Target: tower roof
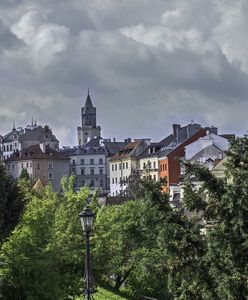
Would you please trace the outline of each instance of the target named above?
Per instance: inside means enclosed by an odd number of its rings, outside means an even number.
[[[88,90],[88,94],[86,99],[85,104],[83,108],[83,109],[85,113],[93,111],[91,110],[94,109],[91,98],[90,99],[89,88]]]

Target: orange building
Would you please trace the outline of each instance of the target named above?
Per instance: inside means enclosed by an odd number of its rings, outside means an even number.
[[[182,142],[173,147],[174,146],[169,146],[164,148],[163,151],[161,151],[159,155],[160,174],[160,179],[166,177],[167,183],[167,187],[171,186],[172,185],[177,185],[180,181],[180,162],[179,160],[185,156],[185,152],[184,148],[201,137],[205,136],[208,133],[202,128],[200,128],[197,132],[190,137],[186,139]]]

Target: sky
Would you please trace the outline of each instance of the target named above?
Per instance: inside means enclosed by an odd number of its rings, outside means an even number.
[[[220,133],[231,133],[242,134],[247,133],[248,125],[248,1],[244,0],[76,0],[0,0],[0,134],[3,135],[12,129],[14,119],[16,127],[30,124],[33,117],[41,125],[49,124],[61,145],[77,145],[77,127],[81,122],[80,110],[85,101],[89,87],[92,101],[97,109],[97,122],[102,128],[102,137],[120,140],[128,137],[137,138],[150,138],[154,141],[160,140],[171,132],[172,123],[187,124],[193,122],[200,123],[205,126],[217,125]]]

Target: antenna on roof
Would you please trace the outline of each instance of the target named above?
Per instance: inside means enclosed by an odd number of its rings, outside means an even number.
[[[32,123],[31,121],[32,128],[34,125],[33,116],[32,119]]]
[[[13,119],[13,129],[15,129],[15,121]]]
[[[37,120],[35,118],[34,122],[34,126],[37,126]]]

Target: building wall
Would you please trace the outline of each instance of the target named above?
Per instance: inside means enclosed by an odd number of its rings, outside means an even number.
[[[123,185],[119,184],[124,180],[128,180],[127,179],[130,175],[132,170],[136,169],[137,163],[137,161],[128,157],[127,158],[117,159],[119,160],[110,161],[110,192],[111,196],[115,196],[119,194],[122,192],[126,189],[125,185]]]
[[[11,161],[6,163],[6,167],[9,174],[15,179],[19,178],[23,169],[26,169],[30,177],[34,179],[40,178],[43,184],[46,185],[50,183],[55,191],[60,191],[60,183],[63,176],[69,176],[69,160],[44,159],[31,160]]]
[[[61,179],[66,176],[67,178],[69,175],[69,169],[70,161],[68,160],[48,160],[47,163],[48,178],[48,182],[51,182],[52,186],[55,191],[60,191],[61,189]],[[52,174],[52,179],[49,179],[49,174]],[[53,168],[51,168],[51,162],[53,162]]]
[[[168,161],[167,157],[165,157],[160,159],[159,160],[159,175],[160,179],[162,179],[166,178],[167,181],[169,181],[168,163]]]
[[[79,145],[83,145],[96,137],[100,137],[101,133],[101,128],[100,126],[94,127],[90,127],[91,126],[87,127],[78,127],[78,143]]]
[[[167,179],[167,186],[174,185],[178,184],[181,181],[180,176],[180,159],[184,158],[185,156],[185,147],[198,139],[206,135],[206,131],[204,129],[200,129],[199,131],[189,138],[180,144],[166,156],[159,158],[160,168],[160,178],[164,178],[166,175]]]
[[[185,146],[186,146],[200,138],[206,135],[206,131],[202,129],[195,134],[193,136],[186,140],[182,143],[175,149],[167,155],[168,161],[168,175],[169,173],[168,180],[168,185],[178,184],[181,181],[180,176],[180,163],[179,159],[184,158],[185,156]]]
[[[145,176],[147,174],[146,170],[148,169],[149,170],[149,174],[153,180],[158,181],[159,179],[159,162],[158,157],[147,157],[145,158],[141,158],[139,161],[139,170],[141,173],[141,177]]]
[[[76,187],[79,188],[85,185],[89,186],[91,188],[100,188],[104,191],[108,190],[107,189],[107,168],[106,153],[96,153],[88,154],[87,153],[80,155],[76,155],[70,156],[70,174],[76,175]]]

